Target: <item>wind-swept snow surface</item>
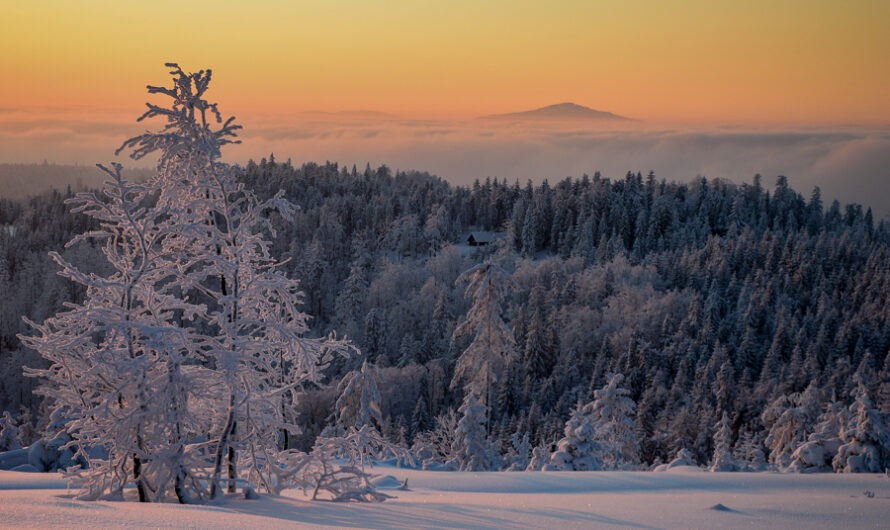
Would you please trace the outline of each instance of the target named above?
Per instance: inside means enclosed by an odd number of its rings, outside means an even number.
[[[890,507],[890,479],[883,475],[840,474],[707,473],[695,468],[680,467],[664,473],[622,472],[467,473],[374,468],[383,476],[376,482],[395,498],[378,504],[310,502],[298,491],[288,491],[283,497],[265,496],[256,501],[230,496],[222,505],[206,506],[125,502],[81,502],[69,497],[64,481],[53,475],[0,471],[0,523],[1,527],[130,528],[287,528],[312,527],[413,529],[420,528],[557,528],[561,529],[610,527],[633,528],[873,528],[885,526]],[[399,489],[407,477],[407,490]]]

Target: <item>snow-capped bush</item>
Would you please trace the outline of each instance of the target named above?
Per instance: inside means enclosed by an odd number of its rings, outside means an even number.
[[[56,409],[52,414],[50,422],[47,427],[46,436],[37,440],[27,448],[28,464],[38,471],[45,472],[66,470],[73,467],[86,467],[86,461],[82,455],[87,453],[75,445],[72,436],[65,430],[69,420],[66,416],[64,409]]]
[[[416,462],[422,465],[423,469],[433,469],[454,468],[454,465],[445,463],[454,461],[453,449],[457,435],[458,423],[459,419],[453,409],[449,410],[437,417],[435,421],[436,425],[434,429],[417,434],[411,448],[411,452]]]
[[[412,465],[414,460],[405,449],[388,441],[371,425],[365,425],[360,428],[350,427],[344,436],[319,437],[312,451],[307,453],[292,450],[279,453],[269,465],[269,472],[257,478],[268,476],[272,481],[266,488],[276,494],[287,488],[301,489],[315,501],[323,492],[329,500],[340,502],[352,501],[363,502],[380,502],[391,497],[378,491],[371,480],[372,476],[368,470],[372,463],[372,456],[383,458],[393,458],[397,461]]]
[[[674,459],[667,463],[655,467],[652,471],[663,472],[676,467],[698,467],[694,454],[691,450],[684,448],[678,451]]]

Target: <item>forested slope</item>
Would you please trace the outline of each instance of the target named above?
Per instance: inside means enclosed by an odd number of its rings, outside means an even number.
[[[301,280],[314,333],[343,332],[360,347],[364,357],[336,364],[328,375],[333,386],[307,389],[299,413],[306,432],[294,442],[307,448],[332,417],[337,382],[366,359],[377,365],[385,435],[409,445],[424,430],[448,436],[449,411],[459,409],[463,388],[451,385],[455,363],[470,339],[452,336],[470,306],[457,276],[488,256],[511,274],[511,285],[501,313],[516,341],[516,359],[495,382],[489,427],[496,452],[507,454],[526,433],[530,444],[546,446],[560,438],[571,412],[619,373],[637,408],[633,418],[639,464],[668,460],[685,447],[702,464],[712,459],[716,426],[725,412],[731,424],[731,445],[742,460],[759,447],[778,465],[788,465],[792,452],[814,432],[826,407],[847,410],[864,391],[874,408],[890,413],[890,233],[858,205],[823,204],[818,189],[805,199],[780,176],[771,190],[764,187],[759,176],[743,186],[699,177],[687,185],[631,173],[617,181],[595,175],[532,186],[489,179],[464,189],[424,173],[395,173],[385,167],[360,171],[331,164],[296,167],[270,159],[242,167],[242,180],[264,198],[281,189],[300,209],[292,223],[276,219],[272,253],[287,260],[288,275]],[[51,193],[23,201],[0,200],[0,360],[0,407],[16,413],[22,404],[39,416],[39,403],[29,394],[35,383],[20,376],[22,364],[39,365],[39,357],[23,348],[15,334],[26,332],[21,315],[39,321],[83,294],[59,276],[45,254],[87,228],[85,218],[67,213],[63,194]],[[66,258],[86,266],[100,263],[95,250],[83,242],[64,251]],[[474,249],[462,243],[471,230],[503,233],[498,244]]]

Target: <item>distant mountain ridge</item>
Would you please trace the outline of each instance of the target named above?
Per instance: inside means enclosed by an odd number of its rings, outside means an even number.
[[[609,112],[597,110],[570,102],[564,102],[532,110],[512,113],[481,116],[480,119],[503,120],[576,120],[599,121],[633,121],[632,119]]]

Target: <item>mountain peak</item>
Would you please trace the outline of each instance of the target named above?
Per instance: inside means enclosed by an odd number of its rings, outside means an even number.
[[[623,117],[606,111],[602,111],[583,106],[572,102],[563,102],[527,111],[483,116],[480,119],[515,120],[575,120],[598,121],[607,121],[630,120],[630,118]]]

